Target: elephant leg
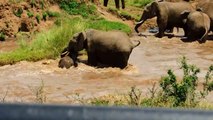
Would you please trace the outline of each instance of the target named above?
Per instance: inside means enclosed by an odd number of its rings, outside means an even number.
[[[120,0],[115,0],[115,5],[118,10],[120,8],[119,3]]]
[[[97,66],[97,61],[96,54],[92,52],[88,52],[88,64],[92,66]]]
[[[107,7],[108,1],[109,0],[104,0],[104,6]]]
[[[157,35],[155,36],[161,38],[162,38],[164,34],[165,29],[166,31],[167,21],[162,21],[164,22],[159,21],[158,23],[159,29],[159,31]]]
[[[184,37],[187,37],[188,35],[188,27],[186,26],[183,27],[184,33]]]
[[[122,5],[122,9],[125,9],[125,0],[121,0]]]

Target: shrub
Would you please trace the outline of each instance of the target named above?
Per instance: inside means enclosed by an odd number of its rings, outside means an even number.
[[[34,16],[33,12],[32,12],[28,10],[27,13],[28,17],[31,18]]]
[[[5,41],[6,36],[5,35],[3,32],[0,32],[0,41]]]
[[[50,17],[59,17],[60,15],[60,13],[51,11],[47,10],[49,11],[44,12]]]
[[[172,99],[173,103],[173,106],[178,106],[185,105],[189,106],[194,107],[198,104],[200,100],[199,96],[196,92],[198,84],[198,77],[197,75],[200,71],[201,70],[194,65],[191,65],[187,64],[186,59],[184,56],[183,59],[181,61],[181,69],[182,69],[184,74],[182,79],[183,80],[178,83],[175,75],[172,70],[168,70],[168,76],[163,77],[160,83],[160,85],[163,91],[163,94],[164,98]],[[203,96],[202,98],[206,97],[204,96],[204,92],[206,96],[208,94],[207,91],[211,91],[212,90],[207,88],[212,84],[209,81],[209,76],[208,79],[204,85],[203,87],[203,91],[200,91],[201,95]],[[212,71],[211,66],[210,69],[208,73],[207,72],[207,77]]]
[[[37,13],[36,18],[37,23],[40,23],[41,18],[40,15],[38,15]]]
[[[134,6],[139,7],[143,7],[152,2],[154,0],[133,0],[133,2],[132,0],[130,4],[132,4]]]
[[[15,10],[13,10],[13,14],[18,17],[22,17],[21,16],[23,12],[22,8],[18,8],[15,12]]]
[[[95,15],[96,13],[96,7],[93,5],[87,5],[87,4],[83,2],[79,3],[75,0],[62,0],[60,3],[60,8],[64,10],[70,14],[71,15],[80,15],[84,17],[89,17],[89,15]]]

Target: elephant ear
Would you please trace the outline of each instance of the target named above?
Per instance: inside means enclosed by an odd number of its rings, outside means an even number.
[[[86,33],[84,32],[80,32],[78,35],[77,41],[78,51],[82,50],[84,47],[84,43],[86,39]]]
[[[155,15],[154,16],[159,14],[159,7],[158,2],[154,1],[153,3],[152,1],[151,7],[151,11],[152,9],[151,14]]]

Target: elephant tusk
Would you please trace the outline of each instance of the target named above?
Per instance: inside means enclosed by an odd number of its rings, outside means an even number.
[[[61,56],[66,56],[71,52],[68,51],[66,51],[62,53]]]

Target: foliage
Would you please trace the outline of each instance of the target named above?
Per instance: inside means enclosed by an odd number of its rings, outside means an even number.
[[[18,17],[22,17],[21,16],[23,12],[22,8],[18,8],[17,10],[13,10],[13,14]]]
[[[124,32],[129,33],[131,32],[131,28],[130,30],[129,26],[126,25],[118,22],[113,22],[105,20],[99,20],[97,21],[91,21],[90,25],[89,23],[89,28],[100,29],[105,31],[114,30],[120,30]]]
[[[2,32],[0,32],[0,41],[4,41],[6,37],[4,33]]]
[[[43,12],[42,15],[43,20],[46,21],[48,16],[49,15],[45,12]]]
[[[140,8],[145,6],[153,1],[154,0],[131,0],[133,1],[129,1],[131,5],[138,7],[140,7]]]
[[[45,13],[50,17],[59,17],[60,15],[60,13],[47,10]]]
[[[184,74],[181,82],[179,83],[178,83],[175,75],[172,70],[168,70],[168,76],[162,78],[160,85],[163,91],[163,94],[164,98],[168,98],[170,99],[172,98],[174,103],[173,106],[179,106],[184,105],[195,106],[199,103],[200,99],[199,94],[198,96],[196,92],[198,85],[198,77],[197,75],[200,71],[201,70],[194,65],[191,65],[187,64],[186,59],[184,56],[183,59],[181,61],[181,69],[183,70],[183,74]],[[211,85],[207,81],[203,87],[204,89],[199,93],[204,93],[207,95],[208,86]],[[203,95],[202,95],[203,97],[205,96]],[[209,72],[211,72],[210,70]],[[209,74],[208,72],[207,74]]]
[[[80,15],[84,17],[89,17],[91,15],[95,15],[96,13],[96,7],[93,5],[87,5],[86,3],[82,2],[80,2],[80,3],[75,0],[61,0],[60,4],[59,4],[61,9],[65,10],[67,12],[71,15]]]
[[[129,105],[139,106],[141,103],[142,97],[141,99],[142,92],[134,86],[130,88],[132,89],[131,90],[128,94],[129,99],[127,99]]]
[[[28,10],[27,13],[28,17],[31,18],[34,16],[33,12],[32,12]]]
[[[41,18],[39,14],[38,15],[37,13],[36,18],[37,23],[40,23]]]

